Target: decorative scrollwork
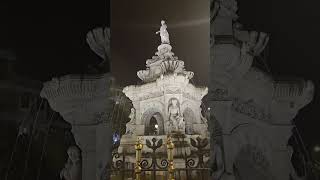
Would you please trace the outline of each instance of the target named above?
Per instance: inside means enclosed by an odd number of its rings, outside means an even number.
[[[167,168],[169,164],[169,163],[166,159],[162,159],[160,162],[160,164],[162,167],[163,168]]]
[[[197,137],[196,140],[192,139],[192,138],[190,139],[191,145],[197,149],[196,151],[192,151],[190,155],[188,157],[186,154],[185,159],[187,169],[188,168],[201,168],[208,167],[207,165],[209,164],[205,163],[204,158],[210,154],[209,150],[205,149],[208,146],[209,142],[207,138],[202,139],[199,137]],[[196,160],[191,158],[197,158],[198,160],[197,164],[196,161]]]
[[[191,146],[192,149],[191,154],[187,155],[185,154],[184,158],[185,168],[179,168],[179,167],[171,169],[174,164],[169,160],[174,158],[167,158],[165,152],[159,151],[165,145],[163,139],[158,139],[154,138],[150,139],[146,139],[146,143],[144,147],[150,149],[149,152],[144,152],[139,155],[142,159],[136,162],[135,166],[130,162],[126,162],[126,156],[132,156],[129,154],[122,153],[120,154],[118,153],[117,148],[119,144],[114,144],[112,156],[113,158],[113,163],[109,166],[107,170],[112,174],[116,176],[121,176],[123,180],[129,177],[133,177],[139,173],[141,177],[146,175],[150,177],[148,178],[155,179],[157,176],[157,172],[164,172],[166,171],[173,174],[178,174],[181,172],[185,172],[189,176],[193,172],[197,172],[199,178],[208,176],[210,170],[208,162],[205,158],[209,158],[209,153],[207,145],[209,145],[208,139],[203,139],[199,137],[198,138],[192,139],[190,144],[186,142],[186,145]],[[140,150],[142,150],[142,145],[141,148]],[[178,138],[174,138],[175,140]],[[184,140],[181,142],[185,142]],[[139,167],[139,169],[136,168]]]
[[[186,163],[187,167],[197,167],[195,166],[196,164],[196,163],[194,159],[187,159]]]
[[[143,169],[148,169],[152,167],[152,164],[149,163],[148,160],[144,159],[145,160],[142,160],[140,164]],[[150,165],[149,166],[149,164],[150,164]]]
[[[113,145],[112,150],[112,156],[113,162],[111,166],[111,169],[120,169],[124,167],[124,156],[122,156],[122,159],[120,159],[121,157],[117,150],[120,144],[121,143],[117,143]]]
[[[140,164],[141,164],[142,170],[146,171],[147,170],[164,169],[165,169],[168,167],[169,163],[166,159],[160,159],[160,165],[157,160],[159,158],[156,153],[157,149],[159,149],[163,144],[163,140],[161,139],[159,140],[155,138],[152,138],[151,141],[148,138],[146,141],[146,146],[151,149],[152,149],[152,152],[150,153],[146,153],[145,156],[147,158],[151,158],[151,163],[146,159],[142,160]],[[152,140],[152,144],[151,142]]]

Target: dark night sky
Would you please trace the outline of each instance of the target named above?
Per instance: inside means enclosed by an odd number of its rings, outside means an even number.
[[[0,15],[1,19],[0,38],[0,48],[11,48],[18,54],[19,66],[20,71],[35,78],[43,80],[50,80],[51,76],[55,76],[70,73],[79,73],[83,72],[88,64],[97,62],[99,60],[96,55],[92,52],[85,42],[86,34],[89,30],[109,23],[108,13],[106,10],[109,5],[108,1],[98,0],[92,1],[54,1],[50,2],[44,1],[40,2],[30,1],[24,1],[17,3],[10,3],[0,2]]]
[[[278,1],[274,0],[270,1],[264,1],[260,0],[256,1],[239,0],[239,9],[240,21],[248,27],[254,29],[271,33],[270,44],[270,55],[268,62],[274,77],[284,76],[299,77],[312,80],[315,84],[316,88],[316,92],[314,100],[307,106],[300,111],[295,121],[308,147],[316,143],[320,145],[320,135],[319,130],[320,124],[319,120],[320,98],[320,63],[318,54],[319,50],[320,34],[320,25],[319,21],[320,17],[320,11],[316,8],[320,6],[318,1],[300,1],[296,0],[292,1],[286,0]]]
[[[111,46],[112,58],[112,63],[111,68],[116,79],[123,85],[135,84],[139,80],[135,73],[139,70],[145,69],[145,61],[153,56],[157,50],[157,46],[160,45],[160,36],[154,33],[159,30],[161,18],[166,20],[170,37],[170,42],[173,48],[172,50],[178,58],[185,62],[185,66],[187,70],[192,70],[195,74],[194,81],[199,85],[207,85],[209,69],[209,32],[209,19],[210,15],[209,10],[209,1],[203,0],[198,1],[190,0],[164,0],[160,1],[140,0],[130,1],[118,0],[111,3],[112,10],[111,14],[112,40]],[[126,2],[126,7],[122,5]]]
[[[93,28],[109,23],[107,16],[109,12],[106,7],[108,3],[102,0],[89,1],[61,1],[43,2],[22,1],[17,4],[6,4],[0,1],[0,48],[11,48],[17,52],[21,71],[26,75],[42,80],[49,80],[53,76],[71,73],[79,73],[84,72],[86,65],[99,61],[97,57],[87,46],[85,40],[86,33]],[[271,33],[270,46],[270,58],[268,62],[271,68],[272,74],[276,77],[280,75],[285,76],[295,76],[313,80],[316,84],[317,92],[315,100],[300,113],[297,123],[308,143],[319,142],[320,136],[316,129],[319,125],[318,111],[320,107],[319,90],[320,64],[318,52],[320,39],[320,14],[318,10],[318,1],[278,0],[239,0],[239,10],[240,20],[247,28]],[[155,6],[161,2],[149,0],[150,9],[134,7],[127,1],[122,0],[116,9],[112,9],[113,12],[122,13],[126,10],[137,13],[131,14],[127,12],[128,16],[122,21],[138,22],[131,18],[145,16],[147,20],[141,22],[147,24],[151,22],[155,25],[143,31],[149,40],[145,42],[145,46],[140,46],[141,42],[137,42],[140,48],[136,57],[132,56],[136,60],[143,63],[152,56],[159,41],[159,36],[151,34],[158,29],[159,17],[149,17],[152,12],[163,12],[167,14],[166,9]],[[188,11],[177,7],[176,12],[171,15],[177,21],[185,14],[197,14],[192,11],[198,8],[195,4],[192,8],[187,2],[185,6],[189,7]],[[186,61],[186,67],[191,70],[193,65],[189,65],[188,59],[179,48],[174,46],[174,51],[181,59]],[[125,67],[131,69],[121,72],[129,72],[129,76],[136,77],[135,71],[144,65],[129,64]],[[121,54],[123,58],[131,57],[132,50],[128,50],[126,54]],[[174,29],[170,30],[170,22],[168,18],[169,34],[174,37]],[[136,46],[136,41],[129,42],[125,44]],[[172,0],[164,6],[174,5]],[[192,20],[192,15],[185,17]],[[180,43],[178,37],[176,43]],[[149,14],[142,13],[147,11]],[[126,38],[128,35],[123,34]],[[123,49],[118,52],[127,50]]]

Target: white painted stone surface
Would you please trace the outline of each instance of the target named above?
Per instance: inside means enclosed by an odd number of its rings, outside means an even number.
[[[111,78],[109,74],[105,74],[100,76],[88,76],[80,77],[80,75],[69,75],[45,83],[40,95],[42,97],[47,99],[52,109],[60,113],[64,119],[72,125],[72,131],[76,141],[82,152],[82,180],[89,180],[95,179],[99,180],[107,177],[101,177],[104,169],[111,160],[111,152],[110,152],[112,144],[111,124],[108,120],[108,115],[111,111],[112,105],[110,98],[110,93],[109,89],[111,84]]]
[[[126,153],[128,162],[135,163],[134,154],[134,146],[138,137],[142,138],[144,144],[148,138],[150,140],[154,137],[161,138],[165,144],[167,135],[178,132],[186,135],[185,139],[190,146],[180,149],[176,147],[174,155],[178,156],[178,152],[190,152],[191,148],[190,142],[190,138],[195,138],[199,136],[203,138],[208,138],[208,127],[206,118],[202,116],[201,109],[202,99],[208,92],[208,87],[197,87],[190,83],[190,79],[194,76],[193,72],[185,70],[184,62],[172,53],[172,46],[168,43],[168,39],[165,37],[154,56],[146,61],[147,69],[138,71],[137,75],[144,83],[140,85],[131,85],[124,88],[123,92],[132,102],[135,114],[135,125],[128,121],[127,128],[127,134],[123,135],[120,142],[120,146],[118,150],[119,154]],[[150,120],[153,116],[156,120],[158,126],[157,135],[148,134],[150,126]],[[176,158],[175,160],[177,167],[184,167],[185,163],[183,159]],[[158,152],[166,152],[164,145]],[[145,145],[143,151],[148,151]],[[176,126],[177,130],[171,130],[175,128]],[[129,156],[130,152],[132,157]]]

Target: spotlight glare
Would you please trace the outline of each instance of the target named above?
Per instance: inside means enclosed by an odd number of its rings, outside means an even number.
[[[318,145],[314,146],[314,150],[313,148],[314,152],[319,153],[320,151],[320,146]]]

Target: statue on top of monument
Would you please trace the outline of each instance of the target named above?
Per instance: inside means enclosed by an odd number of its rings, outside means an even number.
[[[167,26],[164,20],[161,20],[161,25],[160,30],[155,33],[158,34],[160,33],[161,40],[162,44],[170,44],[169,38],[169,34],[167,30]]]

